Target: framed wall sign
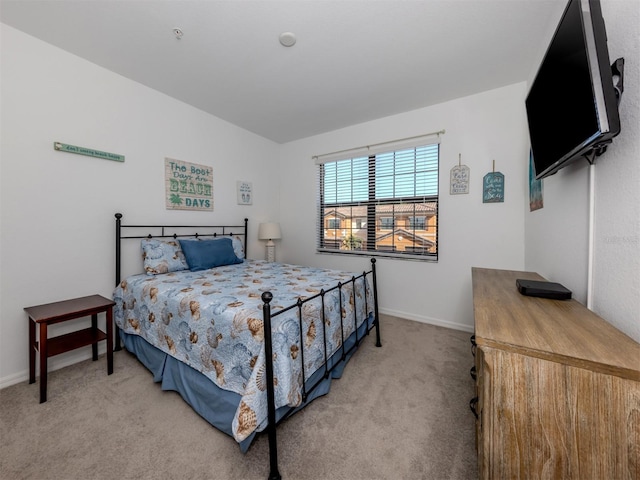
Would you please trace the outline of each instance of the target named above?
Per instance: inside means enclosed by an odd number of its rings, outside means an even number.
[[[179,160],[169,158],[165,158],[165,203],[167,209],[182,210],[213,211],[213,179],[212,166],[195,164]]]
[[[253,200],[252,191],[252,183],[244,181],[237,181],[237,203],[240,205],[251,205]]]
[[[530,150],[529,163],[529,197],[530,211],[534,211],[543,208],[543,180],[535,180],[535,175],[533,159],[533,155]]]

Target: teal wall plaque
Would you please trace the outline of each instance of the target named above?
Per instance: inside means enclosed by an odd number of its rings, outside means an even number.
[[[101,151],[94,149],[89,148],[70,145],[58,142],[54,142],[54,148],[55,150],[78,154],[92,157],[105,159],[114,161],[123,162],[125,161],[125,156],[113,153]]]
[[[504,202],[504,175],[500,172],[489,172],[483,179],[483,203],[499,203]]]

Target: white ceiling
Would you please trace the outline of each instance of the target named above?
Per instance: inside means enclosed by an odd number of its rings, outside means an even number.
[[[446,101],[528,79],[535,68],[566,0],[171,0],[1,0],[0,19],[4,23],[271,140],[282,143]],[[289,31],[297,36],[297,43],[288,49],[279,43],[279,34]],[[175,26],[183,30],[184,36],[178,40],[173,33]]]

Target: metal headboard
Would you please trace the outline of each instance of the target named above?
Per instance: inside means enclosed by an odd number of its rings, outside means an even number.
[[[197,237],[197,238],[206,237],[234,236],[243,237],[245,257],[247,256],[248,219],[244,218],[244,225],[129,225],[122,224],[123,213],[115,213],[116,223],[115,264],[115,285],[117,286],[121,280],[121,240],[127,239],[162,238]],[[146,231],[146,234],[140,234],[139,231]],[[125,232],[137,232],[139,233],[128,234]],[[196,229],[201,229],[199,233]]]

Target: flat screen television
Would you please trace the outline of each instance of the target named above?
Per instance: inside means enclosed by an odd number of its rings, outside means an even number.
[[[569,0],[561,19],[529,91],[525,103],[535,172],[537,180],[551,175],[578,158],[599,155],[620,131],[620,122],[618,110],[618,98],[621,92],[616,90],[608,53],[606,31],[599,0]]]

